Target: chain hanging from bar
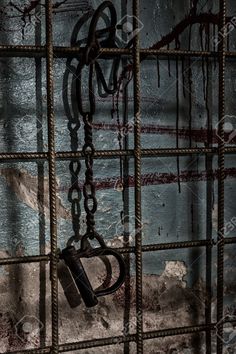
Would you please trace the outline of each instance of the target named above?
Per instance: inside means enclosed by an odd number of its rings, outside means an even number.
[[[94,179],[93,164],[95,149],[93,142],[93,118],[95,111],[95,99],[93,79],[95,73],[97,77],[98,89],[104,95],[114,94],[117,90],[117,75],[120,58],[114,58],[109,84],[107,85],[103,72],[97,60],[100,50],[103,45],[107,47],[115,47],[115,39],[117,18],[115,9],[113,5],[110,1],[104,1],[93,14],[90,25],[87,43],[82,54],[79,58],[79,63],[75,72],[76,81],[75,85],[78,110],[83,119],[84,129],[84,143],[82,151],[85,158],[85,179],[83,187],[84,207],[86,214],[86,224],[87,228],[85,234],[81,237],[79,234],[79,228],[75,229],[75,236],[70,238],[65,249],[60,252],[60,258],[63,259],[69,270],[69,274],[65,267],[61,266],[61,274],[67,278],[72,276],[77,287],[87,307],[95,306],[98,302],[97,297],[110,294],[118,290],[125,280],[125,263],[123,257],[115,250],[107,247],[102,236],[97,233],[95,227],[95,214],[97,210],[97,203]],[[102,259],[106,267],[107,276],[104,282],[94,291],[81,262],[81,258],[93,258],[97,257]],[[88,96],[89,108],[84,110],[83,100],[82,85],[83,79],[82,75],[88,66]],[[112,265],[106,256],[113,256],[117,261],[119,268],[119,275],[114,284],[110,285],[112,274]],[[100,18],[104,19],[104,10],[109,9],[111,26],[103,30],[97,31],[98,22]],[[72,307],[78,306],[79,302],[77,298],[75,288],[75,293],[76,299],[71,299],[68,293],[65,293]],[[71,244],[72,241],[77,241],[81,239],[80,249],[76,250]],[[94,249],[88,240],[96,239],[100,246]],[[77,120],[73,125],[69,123],[69,128],[79,129],[80,125]],[[78,163],[76,170],[76,182],[82,164]],[[102,37],[108,32],[108,38],[99,42],[100,34]],[[79,220],[74,218],[72,222],[76,221],[75,226],[78,226]],[[79,198],[77,198],[75,203],[79,203]],[[72,160],[70,168],[74,166]],[[75,212],[73,216],[77,216]]]
[[[63,79],[63,100],[64,108],[66,115],[68,119],[68,129],[70,133],[71,143],[71,151],[78,151],[79,145],[78,132],[81,126],[78,110],[77,106],[73,103],[76,99],[73,88],[76,68],[72,64],[73,58],[68,58],[66,62],[66,70]],[[77,242],[81,239],[80,232],[80,219],[81,213],[80,202],[82,198],[81,190],[79,184],[79,175],[81,168],[81,164],[79,159],[75,160],[71,160],[69,165],[69,169],[71,177],[71,183],[68,194],[68,199],[71,204],[72,225],[74,233],[70,238],[68,242]],[[69,78],[72,73],[71,105],[70,103],[68,91],[69,83]]]
[[[93,80],[95,73],[97,77],[98,89],[102,93],[102,87],[104,91],[103,96],[113,94],[117,91],[117,70],[118,72],[120,57],[113,59],[113,63],[111,72],[112,80],[112,88],[111,83],[107,84],[100,65],[97,60],[100,50],[102,46],[111,47],[116,47],[115,41],[117,17],[115,8],[110,1],[104,1],[95,12],[92,18],[90,25],[87,43],[84,49],[83,55],[79,62],[76,72],[76,93],[79,112],[83,118],[84,126],[84,142],[83,151],[85,158],[86,171],[85,176],[85,182],[83,188],[84,202],[84,206],[86,214],[87,234],[90,239],[94,238],[95,234],[95,226],[94,215],[97,210],[97,201],[95,191],[95,186],[93,178],[93,157],[95,150],[93,142],[93,133],[92,128],[93,120],[93,116],[95,112],[95,98]],[[102,37],[107,32],[109,37],[99,43],[98,39],[99,33],[96,29],[99,20],[102,16],[105,9],[109,9],[111,17],[111,25],[110,27],[100,31]],[[89,67],[88,89],[89,103],[89,109],[85,110],[83,106],[82,84],[83,80],[82,73],[85,66]]]

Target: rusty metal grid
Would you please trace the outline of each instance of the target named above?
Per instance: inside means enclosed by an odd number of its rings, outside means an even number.
[[[170,336],[205,332],[207,336],[206,344],[206,353],[211,354],[211,334],[215,329],[216,323],[212,323],[210,314],[206,312],[206,323],[202,325],[174,328],[147,332],[143,332],[142,307],[142,253],[147,252],[186,248],[205,247],[209,256],[211,255],[212,247],[217,247],[217,322],[223,317],[224,255],[224,244],[236,244],[236,237],[226,238],[220,232],[224,227],[224,162],[225,154],[236,154],[236,147],[225,147],[224,138],[225,92],[225,74],[226,58],[236,58],[236,52],[227,52],[225,46],[225,39],[219,42],[218,52],[148,49],[141,49],[138,34],[134,39],[133,49],[119,49],[103,48],[101,56],[120,54],[124,56],[132,56],[134,65],[134,107],[135,119],[134,132],[135,142],[133,150],[100,150],[95,152],[94,158],[100,159],[109,158],[118,158],[122,156],[130,156],[134,158],[135,166],[135,203],[136,229],[141,230],[142,215],[141,204],[141,159],[147,157],[170,156],[205,155],[206,159],[214,155],[218,155],[219,174],[218,179],[218,242],[216,243],[211,239],[195,241],[174,242],[163,244],[142,245],[142,231],[136,233],[135,247],[126,247],[117,249],[124,254],[134,253],[136,257],[136,299],[137,329],[136,334],[82,341],[74,343],[58,344],[58,289],[57,266],[58,259],[57,250],[57,223],[56,200],[56,175],[55,168],[57,160],[78,159],[84,159],[83,153],[70,151],[60,152],[55,151],[55,126],[53,100],[53,63],[54,55],[58,57],[72,57],[83,49],[78,48],[60,47],[53,47],[52,28],[52,0],[46,0],[46,46],[11,46],[0,45],[1,56],[31,57],[35,58],[46,57],[47,81],[48,148],[48,152],[38,153],[0,153],[0,162],[17,161],[34,161],[47,160],[49,165],[50,201],[50,221],[51,251],[50,255],[5,258],[0,259],[0,265],[8,265],[12,264],[50,261],[51,290],[52,330],[52,346],[43,348],[17,351],[8,353],[51,353],[55,353],[112,345],[116,339],[120,343],[137,342],[137,354],[143,354],[143,341],[145,340]],[[153,149],[141,149],[141,125],[140,108],[141,104],[140,89],[140,58],[148,59],[148,55],[154,55],[164,59],[168,57],[214,57],[218,59],[219,67],[219,134],[221,138],[217,147],[199,148]],[[220,7],[219,24],[219,30],[223,30],[226,23],[226,0],[219,0]],[[133,0],[133,9],[134,29],[138,29],[139,7],[139,0]],[[219,335],[217,339],[217,354],[223,354],[223,344]],[[223,321],[218,327],[219,334],[223,334]]]

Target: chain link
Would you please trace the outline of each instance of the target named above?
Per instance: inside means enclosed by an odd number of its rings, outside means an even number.
[[[93,156],[95,149],[94,149],[92,133],[92,114],[87,114],[83,116],[84,126],[84,130],[85,136],[83,150],[85,157],[86,172],[85,173],[85,182],[83,188],[84,202],[84,206],[87,216],[86,215],[87,229],[87,234],[90,234],[93,239],[95,224],[94,215],[97,210],[97,201],[95,191],[95,186],[93,178]]]
[[[82,195],[81,190],[79,186],[78,180],[78,176],[81,168],[81,163],[78,161],[71,161],[69,165],[69,168],[71,176],[71,186],[69,190],[68,197],[68,199],[71,204],[71,208],[72,222],[74,234],[70,240],[70,242],[72,241],[77,242],[81,239],[80,232],[80,221],[81,211],[80,202],[82,198]]]
[[[81,238],[80,231],[80,222],[81,210],[80,203],[82,198],[82,194],[78,179],[81,168],[81,164],[79,160],[72,160],[69,164],[69,169],[71,177],[71,181],[70,186],[68,193],[68,200],[71,204],[71,211],[73,232],[73,236],[70,237],[67,244],[69,245],[73,242],[79,242]],[[68,92],[67,90],[69,79],[69,75],[72,74],[72,81],[75,77],[76,68],[71,64],[72,60],[68,58],[67,63],[67,67],[66,71],[64,75],[63,90],[63,99],[66,116],[68,117],[68,122],[67,126],[70,133],[71,145],[71,151],[77,151],[79,147],[78,136],[78,132],[81,126],[79,118],[78,108],[74,104],[70,105],[69,102]]]
[[[93,172],[93,158],[95,150],[93,142],[93,116],[95,112],[94,76],[95,72],[97,77],[97,86],[100,93],[104,89],[103,95],[107,95],[114,94],[117,90],[117,75],[119,67],[120,57],[113,59],[113,63],[109,83],[107,84],[102,71],[101,67],[98,62],[99,52],[102,46],[116,47],[115,38],[117,18],[115,9],[113,5],[110,1],[106,1],[100,5],[93,15],[90,25],[87,43],[85,47],[83,56],[79,58],[79,63],[76,70],[76,94],[79,113],[80,113],[83,119],[84,127],[84,138],[83,153],[85,157],[85,164],[86,168],[85,175],[85,180],[83,188],[84,203],[84,207],[86,214],[86,223],[87,227],[86,234],[90,239],[97,238],[98,236],[95,230],[95,214],[97,210],[97,202],[94,179]],[[88,65],[88,95],[89,107],[87,111],[83,106],[84,98],[82,92],[82,82],[84,82],[83,76],[86,69]],[[103,11],[109,9],[111,18],[110,21],[110,26],[103,30],[98,30],[96,28],[100,18],[107,18]],[[103,36],[108,33],[108,37],[99,42],[99,36],[105,37]]]
[[[117,75],[119,67],[119,59],[114,59],[111,72],[110,78],[107,84],[100,66],[97,60],[101,45],[115,47],[116,13],[114,6],[110,1],[104,1],[93,14],[90,25],[87,43],[84,48],[83,54],[78,57],[79,62],[76,68],[71,65],[71,59],[67,61],[67,71],[64,78],[64,85],[68,86],[69,72],[71,72],[76,83],[72,82],[72,96],[75,91],[77,105],[73,104],[73,96],[72,101],[71,110],[70,108],[67,90],[64,95],[65,110],[69,120],[68,125],[71,138],[71,147],[72,151],[78,151],[78,132],[80,125],[79,115],[82,116],[84,128],[84,142],[82,151],[85,159],[85,179],[83,187],[84,204],[84,208],[86,215],[86,224],[87,228],[85,234],[80,235],[80,221],[81,211],[80,207],[81,195],[81,190],[78,182],[78,178],[81,168],[81,164],[79,160],[72,160],[69,166],[71,177],[71,186],[69,190],[68,198],[71,203],[71,210],[74,234],[67,243],[67,247],[62,251],[61,255],[70,271],[85,303],[87,307],[95,306],[98,302],[96,297],[107,295],[112,293],[119,289],[125,280],[125,263],[123,258],[119,253],[112,249],[107,247],[102,236],[97,233],[95,227],[95,214],[97,210],[97,202],[93,168],[95,148],[93,141],[93,116],[95,112],[94,73],[97,77],[97,83],[98,93],[105,95],[114,94],[117,90],[118,86]],[[93,290],[80,259],[83,258],[92,258],[99,257],[103,262],[106,268],[106,278],[101,286],[95,290]],[[117,280],[109,287],[112,277],[112,266],[108,256],[114,257],[118,263],[119,267],[119,275]],[[100,31],[96,28],[100,18],[107,19],[108,17],[103,11],[109,8],[110,16],[110,26]],[[82,86],[86,81],[84,78],[87,70],[88,76],[88,99],[89,105],[88,110],[84,108],[84,98]],[[89,240],[95,239],[100,246],[93,248]],[[80,241],[80,247],[77,251],[71,243]],[[108,32],[108,38],[99,43],[98,39]]]

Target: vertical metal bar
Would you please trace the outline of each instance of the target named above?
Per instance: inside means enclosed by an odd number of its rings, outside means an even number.
[[[133,47],[133,59],[134,81],[133,80],[134,88],[134,116],[135,120],[134,129],[134,143],[135,165],[135,228],[136,232],[135,243],[136,265],[136,305],[137,327],[137,354],[143,354],[143,323],[142,300],[142,230],[141,195],[141,89],[140,66],[140,43],[138,31],[139,23],[139,0],[133,0],[133,31],[137,32],[134,38]]]
[[[42,58],[35,58],[35,71],[36,103],[36,108],[37,140],[37,152],[43,151],[43,131],[42,127],[43,113],[42,84]],[[44,255],[46,253],[45,234],[45,225],[44,202],[45,195],[44,184],[44,161],[37,161],[38,189],[37,193],[38,197],[38,202],[39,230],[39,245],[40,255]],[[46,262],[40,262],[39,267],[39,319],[43,326],[42,330],[40,332],[40,346],[44,347],[46,343],[46,275]],[[36,23],[35,30],[35,44],[40,46],[42,44],[41,21]],[[35,10],[35,16],[41,18],[42,14],[41,10],[41,6],[38,4]]]
[[[213,156],[206,153],[206,169],[207,173],[206,192],[207,197],[206,210],[206,238],[208,241],[212,241],[212,212],[213,192],[214,188],[213,179]],[[206,248],[206,303],[205,311],[206,325],[210,325],[212,322],[212,310],[211,306],[212,294],[212,246],[208,245]],[[207,64],[207,91],[206,95],[207,103],[207,112],[208,120],[207,118],[208,130],[207,147],[212,149],[212,139],[213,135],[212,126],[212,104],[213,106],[212,97],[213,90],[212,83],[212,65],[207,58],[206,60]],[[212,354],[212,335],[211,330],[207,330],[206,335],[206,354]]]
[[[206,153],[206,165],[207,177],[206,192],[207,196],[206,211],[206,239],[212,242],[212,207],[214,191],[213,168],[213,156]],[[212,148],[213,140],[213,126],[212,128],[213,120],[212,121],[213,113],[213,96],[212,73],[212,61],[206,58],[206,100],[207,122],[207,143],[206,147]],[[212,303],[211,305],[212,297],[212,246],[210,245],[206,247],[206,299],[205,318],[207,327],[212,323]],[[212,354],[212,331],[207,329],[206,336],[206,354]],[[211,47],[211,35],[209,32],[208,36],[207,47],[206,49],[210,51]],[[209,1],[209,8],[213,7],[213,0]]]
[[[225,59],[226,56],[225,51],[225,39],[223,34],[222,39],[220,35],[219,37],[220,41],[218,49],[219,51],[219,132],[220,140],[218,146],[219,147],[218,154],[218,166],[219,170],[218,189],[218,237],[217,260],[217,324],[218,322],[217,330],[218,334],[217,339],[217,354],[222,354],[223,350],[223,320],[222,322],[223,314],[224,292],[224,237],[223,233],[224,227],[224,182],[225,174],[224,170],[225,158],[224,127],[225,105],[225,68],[226,64]],[[220,9],[219,28],[219,32],[224,34],[224,30],[226,22],[226,0],[220,0]]]
[[[124,328],[126,335],[130,334],[130,316],[131,294],[130,267],[131,263],[130,259],[131,255],[127,253],[124,257],[126,265],[126,271],[125,290],[124,323]],[[129,166],[130,160],[128,156],[122,157],[123,179],[123,208],[125,219],[129,223],[130,208],[129,205]],[[123,126],[127,126],[125,125],[128,124],[129,114],[129,102],[128,98],[129,94],[129,90],[128,79],[124,79],[122,86],[123,98],[122,96],[123,108]],[[125,246],[130,246],[130,229],[124,228],[124,242]],[[127,0],[121,0],[121,19],[127,14]],[[125,134],[123,148],[128,151],[129,148],[129,134]],[[124,342],[124,354],[130,354],[130,342]],[[122,60],[122,69],[128,65],[128,61],[125,56]],[[125,31],[122,35],[125,41],[127,41],[128,37]]]
[[[58,288],[57,265],[57,225],[56,202],[56,173],[55,150],[55,131],[53,96],[53,47],[52,24],[52,0],[46,0],[46,58],[47,80],[47,103],[48,125],[48,130],[49,176],[50,207],[50,225],[51,247],[51,260],[50,265],[51,287],[52,328],[52,344],[51,353],[55,354],[58,353]]]

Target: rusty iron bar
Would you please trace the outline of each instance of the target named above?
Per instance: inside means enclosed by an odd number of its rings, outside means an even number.
[[[228,238],[224,238],[224,244],[234,244],[236,240],[236,238],[234,237],[226,237]]]
[[[214,193],[213,188],[214,181],[212,177],[213,169],[213,162],[214,162],[212,153],[205,155],[205,165],[207,173],[206,188],[206,219],[205,217],[206,225],[206,239],[209,241],[213,241],[212,209],[212,202]],[[205,295],[206,293],[205,302],[205,324],[208,325],[212,323],[212,298],[213,294],[212,279],[212,246],[210,245],[206,247],[205,261],[206,263],[205,276]],[[207,80],[206,89],[206,96],[207,118],[207,142],[204,147],[212,148],[213,144],[212,127],[213,123],[212,110],[213,109],[209,108],[212,103],[213,92],[212,77],[213,79],[212,70],[212,65],[209,65],[209,58],[206,58],[206,82]],[[212,354],[212,333],[210,329],[205,335],[205,344],[206,350],[205,354]],[[208,50],[210,47],[210,41],[208,41],[207,46]]]
[[[218,187],[218,239],[217,262],[217,321],[218,325],[217,330],[217,354],[223,354],[223,321],[222,323],[224,308],[224,237],[223,233],[224,227],[224,207],[225,199],[224,190],[225,168],[225,144],[224,139],[225,105],[225,86],[226,52],[226,39],[224,35],[220,40],[218,47],[219,55],[219,132],[220,140],[218,146],[218,166],[219,170]],[[226,0],[219,0],[220,15],[219,18],[219,33],[224,33],[226,22]]]
[[[140,48],[140,56],[142,60],[143,55],[147,60],[146,55],[155,56],[176,57],[176,56],[183,57],[210,57],[215,58],[219,56],[219,52],[209,51],[202,51],[165,49],[158,49]],[[46,57],[46,51],[45,46],[21,45],[0,45],[0,51],[2,57],[27,57],[31,58],[38,57]],[[53,53],[56,58],[65,58],[72,57],[81,53],[83,53],[84,48],[77,47],[73,47],[53,46]],[[132,56],[132,49],[118,48],[102,48],[99,53],[99,57],[102,58],[109,56],[125,55]],[[228,58],[236,58],[236,51],[227,51],[224,55]]]
[[[141,125],[141,88],[140,65],[140,42],[138,30],[139,24],[140,5],[139,0],[132,0],[133,24],[133,30],[137,32],[134,38],[133,45],[133,85],[134,107],[134,166],[135,184],[134,188],[135,206],[135,242],[136,286],[136,326],[137,324],[136,334],[137,354],[143,354],[143,322],[142,289],[143,284],[142,279],[142,221],[141,198]]]
[[[114,343],[135,342],[136,338],[135,334],[124,336],[120,336],[103,338],[92,340],[87,340],[82,342],[78,342],[63,344],[59,344],[59,352],[66,352],[86,349],[105,346],[114,345]],[[206,325],[190,326],[174,328],[147,332],[143,332],[143,339],[148,340],[158,338],[163,338],[163,337],[180,335],[189,334],[195,334],[205,332],[210,329],[210,330],[214,330],[216,324],[214,323],[208,326]],[[8,353],[11,354],[46,354],[50,353],[50,347],[46,347],[44,348],[23,350],[21,351],[14,351]]]
[[[152,252],[165,250],[180,249],[197,247],[212,246],[212,247],[216,246],[213,241],[209,240],[199,240],[195,241],[183,241],[179,242],[161,243],[154,244],[142,245],[142,252]],[[50,255],[34,255],[36,256],[14,257],[4,258],[0,258],[0,266],[2,266],[20,263],[31,263],[46,262],[50,261]],[[121,253],[135,253],[135,247],[131,246],[129,247],[125,247],[115,248]],[[224,244],[236,244],[236,237],[228,237],[224,239]]]
[[[196,154],[218,154],[218,148],[191,148],[193,149],[185,148],[181,149],[141,149],[141,154],[143,157],[170,156],[176,156],[180,155],[185,156]],[[122,156],[126,156],[135,157],[135,150],[131,149],[129,150],[96,150],[94,154],[94,158],[114,158]],[[78,151],[76,152],[58,152],[56,156],[59,159],[80,158],[84,158],[82,151]],[[226,149],[227,153],[236,153],[236,147],[231,147]],[[1,160],[1,153],[0,158]]]
[[[218,148],[182,148],[174,149],[176,148],[166,149],[141,149],[141,155],[144,157],[153,157],[160,156],[164,157],[173,156],[185,156],[197,154],[197,155],[210,154],[218,154]],[[14,160],[16,161],[22,161],[31,162],[41,160],[46,160],[50,157],[47,152],[38,153],[36,152],[15,152],[11,153],[0,153],[0,163],[2,163]],[[105,159],[116,158],[122,156],[127,156],[134,157],[135,153],[131,148],[130,150],[97,150],[94,154],[94,159]],[[64,151],[59,152],[55,152],[55,158],[58,160],[76,159],[80,158],[83,159],[84,155],[82,151],[78,151],[74,152],[70,151]],[[236,147],[225,147],[225,154],[236,154]]]
[[[50,256],[48,255],[37,255],[35,256],[16,257],[2,258],[0,258],[0,266],[2,266],[18,264],[37,263],[40,262],[47,262],[50,260]]]
[[[57,222],[56,191],[56,167],[55,144],[55,132],[54,101],[54,95],[53,88],[54,84],[53,79],[53,43],[52,20],[52,0],[46,0],[46,62],[47,84],[47,110],[48,132],[48,152],[49,174],[49,188],[50,210],[50,229],[51,251],[50,268],[51,290],[51,308],[52,340],[51,354],[58,354],[58,339],[59,335],[58,326],[58,278],[57,269],[58,261],[57,238]]]
[[[224,224],[224,158],[225,154],[236,152],[236,147],[225,147],[223,139],[224,135],[225,91],[225,68],[226,58],[236,58],[236,52],[229,52],[225,50],[225,41],[221,39],[218,52],[173,50],[140,49],[138,35],[134,41],[134,49],[119,49],[103,48],[100,53],[101,57],[108,55],[128,55],[134,57],[134,84],[135,128],[135,146],[134,150],[119,151],[115,150],[97,151],[94,158],[110,158],[122,156],[131,156],[135,158],[135,197],[136,229],[141,230],[141,157],[170,156],[183,156],[195,154],[218,154],[219,162],[219,187],[218,233],[223,230]],[[141,149],[140,139],[141,135],[140,126],[140,57],[148,55],[168,57],[210,57],[219,59],[219,131],[222,139],[217,148],[165,149]],[[47,61],[47,84],[49,147],[49,152],[35,153],[0,153],[0,161],[17,160],[33,161],[43,159],[49,159],[50,207],[50,225],[52,254],[43,256],[16,257],[0,259],[0,265],[8,265],[12,264],[51,261],[52,293],[52,347],[42,348],[33,350],[17,351],[17,353],[55,353],[89,348],[114,344],[114,338],[106,338],[58,345],[58,314],[57,261],[56,247],[57,243],[57,232],[55,196],[56,191],[55,184],[55,159],[84,158],[82,152],[55,152],[53,93],[53,58],[60,57],[69,57],[82,52],[81,48],[53,47],[52,36],[52,7],[51,0],[46,0],[46,33],[47,41],[46,46],[0,46],[1,56],[46,57]],[[137,333],[126,337],[114,337],[123,342],[137,341],[137,353],[143,353],[143,340],[175,335],[197,333],[204,331],[214,330],[217,324],[213,324],[191,327],[176,328],[150,332],[143,332],[142,323],[142,252],[148,252],[172,249],[208,246],[212,244],[209,240],[176,242],[165,244],[142,245],[140,230],[136,236],[136,243],[135,247],[118,248],[123,253],[136,253],[137,299]],[[223,278],[224,266],[223,262],[224,252],[224,244],[236,244],[236,238],[220,238],[218,243],[217,298],[217,323],[223,318]],[[226,9],[225,0],[220,0],[220,31],[224,28],[226,16]],[[137,26],[137,21],[139,10],[139,0],[133,0],[134,27]],[[217,337],[217,354],[222,354],[223,346],[221,339]],[[218,328],[218,333],[223,331],[223,322]]]
[[[180,249],[189,248],[202,247],[211,245],[213,246],[212,242],[210,242],[206,240],[200,240],[198,241],[187,241],[168,243],[158,244],[154,244],[142,245],[142,252],[151,252],[167,250]],[[135,247],[129,246],[131,247],[121,247],[117,249],[121,253],[135,253]]]
[[[142,252],[152,252],[165,250],[180,249],[197,247],[212,246],[212,247],[216,246],[212,241],[208,240],[200,240],[196,241],[185,241],[177,242],[142,245]],[[34,256],[18,257],[0,258],[0,266],[10,265],[19,263],[29,263],[48,262],[50,259],[50,255],[36,255]],[[122,254],[129,253],[135,253],[135,247],[132,246],[128,247],[122,247],[116,249]],[[236,244],[236,237],[231,237],[223,239],[225,244]]]
[[[200,240],[196,241],[185,241],[177,242],[142,245],[142,252],[152,252],[165,250],[180,249],[197,247],[212,246],[212,247],[216,246],[212,241],[208,240]],[[46,262],[50,261],[50,255],[34,255],[36,256],[14,257],[4,258],[0,258],[0,266],[3,266],[15,264],[31,263]],[[129,253],[135,253],[135,247],[132,246],[128,247],[122,247],[116,249],[122,254]],[[229,237],[224,239],[224,244],[236,244],[236,237]]]

